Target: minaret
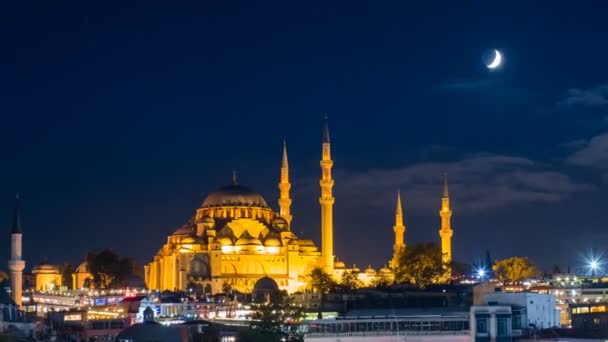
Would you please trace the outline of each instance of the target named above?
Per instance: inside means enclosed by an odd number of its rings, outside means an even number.
[[[16,200],[16,204],[14,214],[13,223],[11,231],[11,257],[8,263],[8,267],[11,274],[11,287],[13,299],[18,306],[21,306],[22,302],[22,273],[25,267],[25,262],[22,258],[22,233],[19,208],[19,196],[17,193]]]
[[[322,177],[320,181],[321,193],[319,200],[321,208],[321,223],[322,265],[325,271],[333,276],[334,263],[333,246],[333,205],[335,200],[332,194],[332,190],[334,183],[331,173],[333,162],[331,158],[331,153],[330,140],[327,116],[326,114],[324,126],[322,149],[322,159],[320,163],[322,173]]]
[[[393,269],[398,266],[398,262],[399,252],[403,250],[406,247],[404,241],[405,226],[404,224],[403,213],[400,189],[397,195],[397,200],[395,216],[395,224],[393,228],[395,235],[394,243],[393,248],[393,258],[391,262],[391,265]]]
[[[450,200],[449,196],[447,175],[444,175],[443,193],[441,209],[439,213],[441,220],[441,228],[439,234],[441,238],[442,260],[445,263],[450,263],[452,259],[451,248],[451,239],[453,235],[453,231],[451,227],[451,218],[452,212],[450,208]]]
[[[291,224],[292,216],[290,212],[290,208],[292,201],[290,197],[290,192],[291,184],[289,181],[289,171],[287,151],[285,140],[283,146],[282,158],[281,171],[280,182],[278,186],[280,191],[280,195],[278,201],[280,209],[280,216],[284,218],[288,223],[289,226]]]

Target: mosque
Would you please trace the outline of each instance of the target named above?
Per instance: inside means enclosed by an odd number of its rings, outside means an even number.
[[[393,255],[390,265],[377,272],[370,267],[362,272],[355,267],[349,268],[342,262],[335,259],[333,252],[333,207],[335,200],[332,193],[334,182],[332,175],[333,163],[328,125],[326,119],[323,132],[320,187],[321,227],[321,249],[312,240],[296,236],[292,227],[289,169],[286,145],[283,146],[278,199],[279,212],[274,211],[260,194],[239,183],[234,175],[231,184],[224,186],[209,194],[187,223],[168,236],[167,243],[162,246],[150,263],[145,266],[145,281],[149,289],[168,290],[184,290],[192,286],[200,286],[207,293],[219,293],[229,288],[245,293],[250,293],[261,287],[274,286],[291,293],[305,290],[308,284],[307,277],[314,268],[321,267],[338,280],[344,272],[355,270],[364,284],[369,284],[379,278],[393,279],[392,269],[397,265],[397,253],[405,247],[404,239],[405,229],[400,193],[398,193],[395,217]],[[439,231],[444,262],[451,262],[451,240],[453,233],[450,222],[451,214],[447,182],[444,178],[444,187],[440,212],[441,226]]]
[[[260,288],[278,288],[291,293],[308,289],[308,276],[314,268],[320,267],[338,280],[346,272],[356,272],[361,282],[367,286],[377,279],[394,279],[393,269],[398,265],[398,253],[406,247],[404,240],[406,228],[404,224],[401,194],[397,194],[394,231],[393,256],[387,266],[377,271],[369,267],[363,271],[354,266],[347,268],[344,262],[337,260],[333,253],[333,188],[331,148],[327,119],[323,131],[320,186],[321,228],[321,249],[312,240],[296,236],[291,227],[292,223],[289,170],[286,146],[283,147],[278,200],[279,212],[274,211],[260,194],[239,183],[234,175],[232,184],[220,188],[208,195],[187,223],[171,234],[150,263],[145,266],[145,281],[148,288],[154,290],[184,290],[192,286],[201,287],[207,293],[223,293],[227,287],[245,293],[251,293]],[[11,230],[11,256],[9,262],[11,285],[11,294],[17,306],[21,306],[22,290],[22,273],[25,267],[25,262],[22,257],[22,233],[18,198]],[[444,177],[443,192],[439,214],[441,218],[440,236],[443,261],[449,263],[451,259],[451,241],[452,237],[450,200],[447,179]],[[35,279],[35,289],[39,291],[50,290],[62,286],[62,279],[58,266],[42,263],[31,269]],[[84,261],[72,275],[73,289],[84,288],[87,278],[92,278]]]

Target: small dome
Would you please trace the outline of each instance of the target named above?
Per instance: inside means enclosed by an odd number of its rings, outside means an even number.
[[[188,236],[190,237],[186,237],[181,240],[181,243],[188,244],[192,244],[196,242],[196,240],[192,237]]]
[[[232,245],[232,240],[228,237],[221,237],[217,240],[220,245],[224,246],[228,246]]]
[[[251,237],[241,237],[236,241],[235,246],[257,246],[262,245],[259,239]]]
[[[264,242],[264,245],[270,247],[277,247],[281,246],[281,242],[278,238],[274,237],[269,237],[271,238],[267,238]]]
[[[247,187],[234,183],[230,185],[222,187],[208,195],[206,199],[202,202],[201,208],[232,206],[239,206],[254,207],[269,208],[262,196],[258,193]]]
[[[32,271],[34,273],[60,273],[59,269],[58,267],[46,262],[43,262],[34,267]]]
[[[86,261],[84,261],[76,268],[75,273],[89,273],[88,269],[88,265]]]
[[[373,268],[372,269],[370,264],[366,270],[365,268],[365,273],[370,274],[376,274],[376,272]]]
[[[315,247],[315,245],[313,241],[311,240],[305,239],[301,239],[297,241],[299,242],[298,244],[303,247]]]
[[[334,268],[338,269],[342,269],[346,268],[345,263],[341,261],[336,261],[334,264]]]
[[[391,274],[392,272],[389,268],[383,267],[385,268],[380,269],[379,273],[382,274]]]

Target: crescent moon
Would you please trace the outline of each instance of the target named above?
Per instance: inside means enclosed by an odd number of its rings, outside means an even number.
[[[498,50],[494,50],[495,54],[494,60],[488,65],[486,66],[490,69],[494,69],[501,65],[502,60],[502,56],[500,52]]]

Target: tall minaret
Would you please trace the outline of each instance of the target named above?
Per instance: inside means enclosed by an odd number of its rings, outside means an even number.
[[[395,216],[395,224],[393,228],[395,235],[394,243],[393,248],[394,251],[393,256],[391,263],[392,268],[396,268],[398,266],[398,262],[399,252],[403,250],[406,247],[404,241],[405,226],[404,224],[403,213],[400,189],[397,195],[397,200]]]
[[[333,274],[334,265],[333,244],[333,205],[335,200],[332,194],[332,190],[334,183],[331,173],[333,162],[331,158],[331,149],[327,115],[326,114],[324,126],[322,149],[322,159],[320,163],[322,171],[322,177],[320,181],[321,193],[319,200],[321,207],[321,223],[322,265],[326,273]]]
[[[8,265],[11,275],[11,287],[13,299],[18,306],[21,306],[22,302],[22,273],[25,267],[25,262],[22,258],[22,233],[19,208],[19,195],[17,194],[12,228],[11,233],[11,257],[8,263]]]
[[[449,196],[447,175],[444,175],[443,193],[442,200],[442,205],[439,214],[441,218],[441,228],[439,234],[441,238],[442,260],[445,263],[450,263],[452,259],[451,246],[451,239],[453,235],[453,231],[451,227],[451,218],[452,212],[450,208],[450,200]]]
[[[280,216],[284,218],[288,222],[289,226],[291,224],[292,216],[290,212],[290,208],[292,201],[290,197],[290,191],[291,185],[289,181],[289,171],[287,151],[286,144],[284,140],[283,148],[280,181],[278,187],[280,191],[280,195],[278,201],[280,209]]]

